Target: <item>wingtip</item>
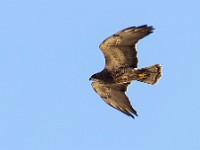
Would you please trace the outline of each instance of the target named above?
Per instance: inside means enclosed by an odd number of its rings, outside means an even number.
[[[138,116],[138,114],[134,114],[133,116],[131,113],[129,116],[133,118],[134,120],[135,118],[134,115],[136,116],[137,118]]]
[[[125,30],[137,28],[139,29],[140,28],[148,28],[152,30],[156,29],[152,26],[150,24],[149,26],[146,24],[143,25],[135,26],[131,26],[122,30],[122,31]],[[120,31],[119,30],[119,32],[120,32]]]
[[[138,117],[138,115],[137,112],[133,112],[128,114],[128,115],[134,119],[135,119],[135,116]],[[134,116],[134,115],[136,115]]]
[[[153,33],[153,30],[156,29],[152,26],[151,25],[149,26],[145,24],[145,25],[136,26],[135,29],[138,29],[136,30],[141,31],[147,33],[146,35]]]
[[[149,27],[146,23],[145,25],[141,25],[136,27],[137,28],[150,28],[152,30],[156,29],[152,26],[150,24]]]
[[[129,116],[133,118],[131,119],[135,119],[136,118],[132,115]]]
[[[136,110],[132,108],[131,111],[131,113],[138,117],[137,111]]]

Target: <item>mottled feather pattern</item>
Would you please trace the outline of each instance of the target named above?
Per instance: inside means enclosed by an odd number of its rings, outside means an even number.
[[[140,39],[151,33],[152,33],[153,28],[150,26],[151,27],[147,27],[145,24],[144,26],[136,27],[131,27],[123,30],[111,36],[102,42],[99,47],[101,47],[100,48],[104,54],[106,61],[106,68],[108,68],[108,69],[114,66],[127,66],[136,68],[137,66],[138,61],[137,56],[137,52],[135,46],[135,45],[138,41]]]
[[[102,71],[95,74],[91,76],[90,80],[93,80],[92,87],[107,104],[120,111],[125,114],[134,118],[134,115],[138,117],[136,110],[132,106],[128,98],[125,93],[129,84],[134,80],[144,82],[149,84],[153,84],[157,83],[161,76],[162,67],[158,64],[149,67],[138,69],[138,60],[137,56],[136,43],[141,39],[150,34],[154,30],[152,26],[143,25],[138,27],[130,27],[120,31],[109,37],[102,42],[99,47],[103,53],[105,58],[106,64],[105,62],[105,67]]]
[[[131,113],[135,114],[137,117],[137,112],[132,108],[130,102],[128,98],[125,94],[124,92],[126,91],[128,84],[129,83],[125,84],[103,84],[99,82],[94,82],[93,81],[92,86],[96,92],[100,95],[105,102],[116,109],[117,109],[126,114],[134,118],[134,117]]]

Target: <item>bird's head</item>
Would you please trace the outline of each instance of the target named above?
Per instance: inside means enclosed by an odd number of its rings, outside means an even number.
[[[89,80],[94,81],[99,81],[98,74],[93,74],[89,79]]]

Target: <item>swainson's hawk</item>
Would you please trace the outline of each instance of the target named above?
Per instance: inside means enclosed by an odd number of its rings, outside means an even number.
[[[109,37],[100,44],[100,48],[104,55],[106,62],[105,68],[100,72],[95,74],[90,77],[90,80],[93,80],[92,85],[94,89],[106,103],[118,110],[131,117],[138,116],[136,110],[133,109],[128,98],[125,93],[129,84],[134,80],[135,80],[150,84],[156,84],[162,75],[161,73],[162,67],[158,64],[153,65],[142,69],[138,69],[138,60],[137,55],[136,44],[139,40],[153,32],[153,26],[142,25],[144,26],[133,27],[127,28]]]

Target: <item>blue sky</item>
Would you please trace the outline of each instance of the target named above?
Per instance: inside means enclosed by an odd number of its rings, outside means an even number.
[[[59,0],[55,1],[49,0],[36,0],[32,1],[20,0],[0,0],[0,102],[0,149],[5,150],[104,150],[116,149],[161,150],[177,149],[186,150],[190,149],[195,150],[200,150],[200,111],[199,86],[200,44],[199,39],[200,31],[199,8],[200,2],[196,0],[184,1],[180,0],[146,1],[127,0],[123,1],[113,1],[103,0],[99,1],[89,0],[82,1],[70,0]],[[138,46],[139,67],[145,67],[159,62],[163,67],[163,77],[157,85],[153,86],[137,82],[133,82],[129,88],[127,94],[139,115],[135,120],[117,111],[105,104],[92,88],[88,79],[92,74],[104,69],[104,58],[98,46],[105,38],[122,29],[131,26],[139,26],[144,24],[153,25],[155,29],[154,33],[139,42]]]

